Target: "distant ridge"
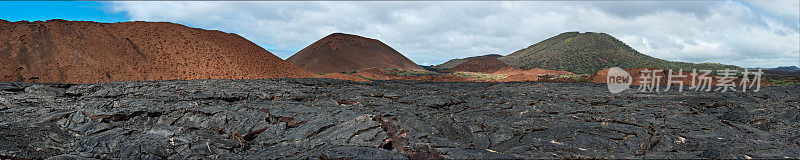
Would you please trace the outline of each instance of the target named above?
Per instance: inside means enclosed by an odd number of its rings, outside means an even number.
[[[611,67],[629,68],[646,67],[650,67],[670,69],[682,69],[686,70],[697,69],[708,69],[713,70],[726,69],[742,69],[736,66],[711,63],[703,63],[699,64],[680,62],[667,61],[642,54],[610,35],[603,33],[598,33],[588,32],[584,33],[574,32],[567,32],[547,39],[498,59],[510,65],[528,68],[540,68],[544,69],[568,71],[576,73],[593,73]]]
[[[770,69],[770,70],[781,71],[800,71],[800,68],[799,68],[795,66],[781,66],[779,67]]]
[[[485,57],[489,57],[498,58],[502,57],[502,55],[496,54],[490,54],[486,55],[476,56],[471,57],[456,59],[452,59],[444,63],[434,66],[434,67],[443,69],[447,69],[452,68],[460,64],[469,60],[474,59]]]
[[[425,70],[389,46],[377,40],[349,34],[338,33],[334,33],[323,38],[306,47],[286,60],[288,62],[311,71],[319,73],[327,73],[351,71],[355,71],[369,68],[390,69],[417,70]]]
[[[460,71],[475,72],[492,73],[501,69],[508,67],[508,65],[503,62],[492,56],[481,56],[483,57],[474,58],[470,59],[465,62],[461,63],[457,65],[450,70],[454,71]]]

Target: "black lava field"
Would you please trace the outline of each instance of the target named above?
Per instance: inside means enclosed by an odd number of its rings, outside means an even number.
[[[357,82],[343,80],[278,78],[259,80],[215,80],[116,82],[72,85],[64,84],[0,83],[0,159],[72,159],[76,158],[117,159],[129,158],[156,159],[412,159],[425,158],[470,159],[599,158],[800,158],[800,86],[765,86],[758,92],[701,92],[689,91],[649,92],[627,91],[617,94],[609,93],[605,84],[589,83],[536,82],[516,83],[471,83],[391,81]]]

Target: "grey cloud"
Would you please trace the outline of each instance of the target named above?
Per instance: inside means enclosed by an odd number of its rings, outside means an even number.
[[[236,33],[267,48],[280,57],[286,58],[296,51],[333,32],[345,32],[378,39],[396,49],[417,63],[437,64],[453,58],[487,54],[508,54],[560,33],[570,31],[607,32],[643,53],[663,59],[696,62],[717,62],[745,66],[762,66],[797,65],[800,60],[800,33],[798,17],[788,22],[786,17],[797,17],[789,12],[772,10],[793,9],[800,11],[800,7],[780,6],[759,3],[749,6],[745,3],[726,1],[687,1],[671,2],[667,1],[645,2],[616,1],[612,2],[110,2],[109,6],[115,11],[127,13],[132,20],[169,21],[191,26]],[[751,63],[756,61],[770,63]]]
[[[705,17],[711,14],[709,8],[710,8],[724,2],[721,1],[600,1],[596,2],[591,2],[591,6],[595,6],[608,13],[618,16],[628,18],[649,14],[655,14],[666,11],[686,13],[691,13],[700,17]]]

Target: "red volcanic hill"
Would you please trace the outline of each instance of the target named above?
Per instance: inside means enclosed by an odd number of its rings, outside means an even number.
[[[288,63],[253,43],[235,34],[187,27],[182,25],[164,22],[137,22],[105,23],[56,20],[29,22],[25,21],[11,22],[0,20],[0,47],[0,81],[16,81],[50,83],[84,83],[118,81],[189,79],[254,79],[288,77],[320,77],[320,76]]]
[[[477,72],[491,73],[510,66],[505,63],[499,60],[495,57],[487,56],[471,59],[467,61],[457,65],[450,70],[454,71],[458,71]]]
[[[456,59],[452,59],[444,63],[435,66],[433,66],[437,68],[448,69],[455,67],[457,65],[472,59],[480,58],[485,57],[490,57],[499,58],[504,56],[497,54],[489,54],[487,55],[475,56],[471,57]]]
[[[395,50],[383,43],[377,40],[354,35],[339,33],[334,33],[323,38],[306,47],[286,60],[288,62],[313,72],[322,73],[329,73],[360,70],[368,68],[391,69],[416,70],[425,70]]]

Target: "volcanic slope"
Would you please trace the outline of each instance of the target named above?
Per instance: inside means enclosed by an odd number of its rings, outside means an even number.
[[[584,33],[574,32],[566,32],[550,38],[498,59],[510,65],[528,68],[540,68],[544,69],[568,71],[576,73],[593,73],[606,68],[613,67],[619,67],[623,69],[641,67],[650,67],[672,69],[682,69],[686,70],[697,69],[707,69],[711,70],[730,69],[735,69],[740,70],[741,68],[735,66],[712,63],[700,63],[700,64],[680,62],[668,61],[656,58],[640,53],[612,36],[605,33],[598,33],[588,32]]]
[[[30,22],[26,21],[12,22],[0,20],[0,47],[0,81],[17,81],[47,83],[86,83],[116,81],[157,80],[182,79],[255,79],[289,77],[321,77],[321,76],[290,64],[255,44],[235,34],[187,27],[179,24],[163,22],[138,22],[102,23],[83,21],[50,20]]]
[[[452,68],[460,64],[470,60],[479,58],[488,57],[499,58],[504,56],[497,54],[489,54],[487,55],[475,56],[471,57],[456,59],[452,59],[446,62],[435,66],[437,68],[447,69]]]
[[[508,65],[494,57],[488,56],[483,56],[485,57],[476,58],[468,60],[465,62],[459,64],[452,68],[453,71],[459,71],[478,72],[491,73],[504,68],[509,66]]]
[[[360,70],[368,68],[391,69],[414,70],[425,70],[392,48],[378,40],[354,35],[339,33],[334,33],[323,38],[306,47],[286,60],[288,62],[313,72],[320,73],[329,73]]]

